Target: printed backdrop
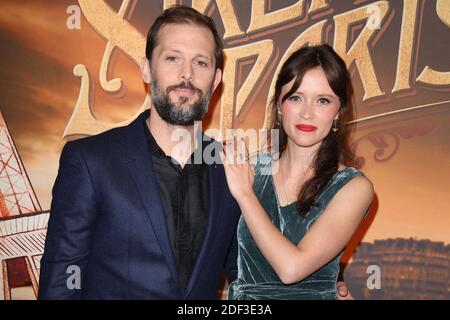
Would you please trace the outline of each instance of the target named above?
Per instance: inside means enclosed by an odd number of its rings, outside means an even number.
[[[362,299],[450,299],[450,200],[450,62],[450,0],[343,1],[328,0],[194,0],[190,1],[98,0],[61,1],[27,0],[2,0],[0,14],[0,108],[4,120],[0,121],[0,299],[35,299],[37,291],[39,268],[51,200],[51,189],[57,173],[59,156],[65,142],[127,124],[149,105],[138,64],[144,53],[146,31],[162,9],[176,3],[189,5],[213,17],[224,40],[227,55],[223,83],[213,100],[203,129],[219,129],[222,133],[226,128],[258,129],[266,127],[268,108],[275,77],[285,58],[294,50],[306,43],[330,43],[346,62],[352,75],[357,113],[353,143],[364,171],[375,184],[376,197],[370,214],[353,239],[343,258],[344,277],[355,297]]]

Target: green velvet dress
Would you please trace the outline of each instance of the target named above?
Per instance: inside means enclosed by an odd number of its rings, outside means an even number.
[[[237,233],[239,249],[238,258],[238,277],[229,287],[228,298],[237,300],[282,299],[336,299],[336,284],[340,266],[339,262],[342,252],[321,268],[300,282],[288,285],[283,284],[271,266],[257,247],[243,218],[241,217],[238,226]],[[324,190],[316,199],[316,205],[312,207],[305,218],[301,217],[296,209],[296,203],[285,206],[280,206],[275,189],[272,174],[272,159],[270,154],[261,154],[258,158],[255,168],[255,174],[254,190],[262,206],[271,219],[273,223],[288,240],[297,245],[312,225],[319,217],[335,194],[349,181],[356,176],[363,175],[356,168],[348,167],[334,175]]]

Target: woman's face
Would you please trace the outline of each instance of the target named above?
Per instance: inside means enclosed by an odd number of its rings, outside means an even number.
[[[288,145],[291,144],[301,147],[318,149],[323,140],[329,133],[333,124],[333,120],[337,119],[340,106],[340,98],[334,93],[329,84],[325,74],[321,67],[317,67],[307,71],[304,75],[301,83],[298,89],[281,104],[281,98],[291,89],[295,79],[283,86],[281,90],[280,98],[283,127],[288,137]]]

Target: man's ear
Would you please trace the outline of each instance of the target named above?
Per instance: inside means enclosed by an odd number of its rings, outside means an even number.
[[[222,70],[220,69],[216,69],[216,70],[213,86],[213,93],[214,91],[220,83],[222,79]]]
[[[150,65],[148,59],[145,57],[144,56],[141,60],[140,64],[140,68],[143,81],[148,84],[150,83],[151,79]]]

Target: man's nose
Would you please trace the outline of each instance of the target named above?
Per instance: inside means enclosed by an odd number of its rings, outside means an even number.
[[[192,81],[193,73],[192,66],[190,63],[186,62],[184,64],[183,62],[182,68],[180,74],[180,78],[185,81]]]

